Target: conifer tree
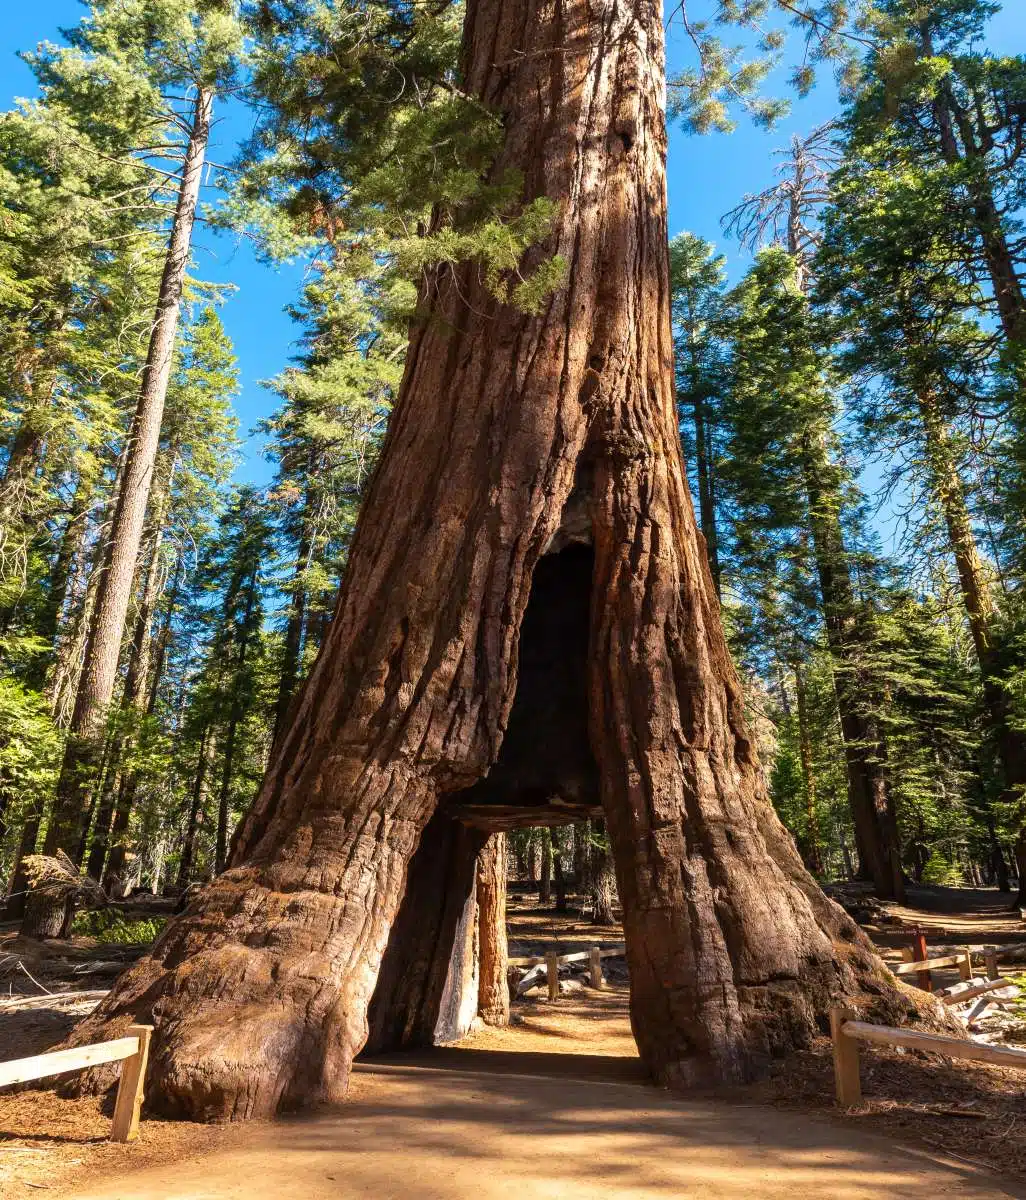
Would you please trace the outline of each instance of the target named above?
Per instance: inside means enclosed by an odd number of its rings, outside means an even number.
[[[974,498],[966,482],[966,455],[971,453],[966,431],[973,422],[996,422],[998,398],[990,381],[996,364],[993,340],[975,317],[986,303],[974,281],[961,273],[958,230],[950,227],[945,189],[937,189],[916,170],[894,171],[889,133],[878,143],[860,145],[839,175],[820,256],[821,295],[833,305],[850,344],[849,363],[863,374],[864,386],[852,394],[862,426],[878,449],[889,448],[906,479],[930,496],[940,520],[979,667],[989,731],[1002,768],[1007,804],[1017,806],[1026,777],[1026,740],[1019,728],[1002,674],[1007,668],[991,572],[981,554],[973,512]],[[1026,878],[1026,841],[1020,836],[1018,855]]]
[[[232,84],[241,33],[230,0],[169,0],[144,21],[136,10],[98,3],[76,34],[74,45],[98,77],[106,70],[134,70],[151,84],[156,102],[149,120],[168,129],[183,127],[182,159],[150,341],[105,550],[54,808],[47,826],[44,853],[62,850],[79,860],[98,771],[152,482],[199,197],[215,94]],[[66,915],[40,900],[33,905],[26,929],[54,934],[66,926]],[[179,115],[171,98],[179,87],[191,94],[187,112]]]

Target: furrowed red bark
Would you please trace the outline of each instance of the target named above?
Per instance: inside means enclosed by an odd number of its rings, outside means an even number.
[[[508,964],[508,946],[506,922],[507,866],[507,836],[501,832],[490,836],[478,855],[476,873],[476,889],[478,920],[479,960],[478,1013],[486,1024],[497,1027],[505,1026],[509,1022],[510,996],[507,978]]]
[[[574,487],[589,516],[595,551],[590,622],[590,726],[625,911],[634,1026],[643,1058],[661,1080],[747,1075],[765,1052],[805,1044],[835,997],[872,987],[880,1010],[895,1020],[913,1008],[851,922],[806,875],[765,794],[684,481],[673,399],[666,226],[661,9],[649,1],[470,0],[465,25],[463,87],[502,114],[507,136],[495,171],[516,167],[528,198],[547,194],[558,206],[551,236],[525,257],[524,269],[557,252],[570,269],[537,316],[503,306],[488,293],[476,263],[438,272],[424,292],[430,318],[416,324],[382,456],[359,519],[335,616],[254,806],[237,831],[229,869],[206,888],[75,1034],[82,1041],[145,1018],[156,1025],[148,1094],[159,1109],[204,1118],[241,1118],[345,1096],[352,1058],[367,1037],[367,1010],[414,850],[441,797],[473,786],[496,763],[516,689],[519,634],[535,566],[555,539]]]

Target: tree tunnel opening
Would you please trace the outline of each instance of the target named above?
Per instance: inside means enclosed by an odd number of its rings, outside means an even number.
[[[598,769],[589,739],[588,658],[594,552],[590,545],[577,542],[541,557],[534,571],[530,593],[520,630],[516,692],[497,760],[486,775],[468,788],[446,795],[441,804],[454,817],[484,830],[498,831],[522,826],[559,824],[601,814]]]
[[[368,1013],[369,1034],[363,1054],[373,1055],[456,1040],[466,1032],[477,1011],[479,943],[490,934],[501,941],[501,971],[505,987],[505,899],[502,903],[502,931],[486,930],[475,924],[475,865],[489,835],[521,826],[554,825],[584,820],[601,812],[598,769],[589,740],[588,699],[588,661],[594,553],[590,544],[581,544],[586,531],[563,526],[536,566],[520,631],[516,690],[500,752],[489,773],[470,787],[444,796],[423,833],[408,868],[404,896],[390,934]]]

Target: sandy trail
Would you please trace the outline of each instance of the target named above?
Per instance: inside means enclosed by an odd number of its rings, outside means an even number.
[[[451,1068],[452,1054],[442,1069],[410,1065],[363,1064],[354,1077],[352,1102],[343,1109],[319,1118],[257,1126],[222,1150],[134,1171],[66,1193],[67,1200],[330,1200],[364,1197],[430,1200],[563,1200],[652,1200],[684,1195],[716,1200],[870,1200],[899,1195],[907,1200],[933,1200],[937,1197],[992,1198],[1023,1195],[968,1165],[941,1162],[917,1151],[813,1117],[756,1106],[673,1099],[642,1084],[488,1073]]]

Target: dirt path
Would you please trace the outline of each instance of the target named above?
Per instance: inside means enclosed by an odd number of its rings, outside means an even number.
[[[109,1142],[109,1101],[62,1101],[47,1093],[0,1095],[0,1197],[17,1200],[49,1194],[67,1200],[335,1200],[368,1196],[448,1200],[497,1199],[642,1200],[681,1195],[744,1200],[811,1198],[1026,1196],[1014,1182],[987,1173],[980,1160],[1021,1177],[1026,1173],[1026,1136],[1018,1131],[1024,1089],[1021,1075],[876,1051],[863,1066],[869,1104],[851,1117],[832,1117],[832,1077],[827,1044],[788,1058],[768,1081],[718,1098],[672,1098],[644,1083],[627,1016],[627,973],[610,960],[608,990],[583,989],[551,1003],[543,995],[518,1001],[508,1030],[482,1029],[454,1047],[359,1065],[349,1106],[315,1120],[216,1128],[146,1119],[139,1143],[120,1147]],[[944,936],[966,941],[1013,940],[1018,922],[997,912],[992,894],[955,906],[944,895],[900,914],[901,923],[871,930],[891,958],[908,938],[906,921],[929,925],[931,942]],[[622,940],[622,932],[516,905],[509,921],[514,953],[534,955],[555,944],[562,951]],[[3,1023],[22,1053],[37,1052],[64,1031],[39,1025],[35,1014],[21,1014],[23,1029]]]
[[[563,1200],[647,1200],[682,1195],[714,1200],[875,1200],[884,1195],[926,1200],[948,1195],[979,1200],[1020,1195],[965,1164],[946,1164],[878,1138],[806,1116],[755,1106],[671,1100],[657,1090],[632,1084],[540,1078],[405,1066],[363,1065],[355,1076],[352,1102],[335,1115],[258,1127],[219,1151],[123,1174],[64,1194],[68,1200],[344,1200],[361,1197],[431,1200]]]

